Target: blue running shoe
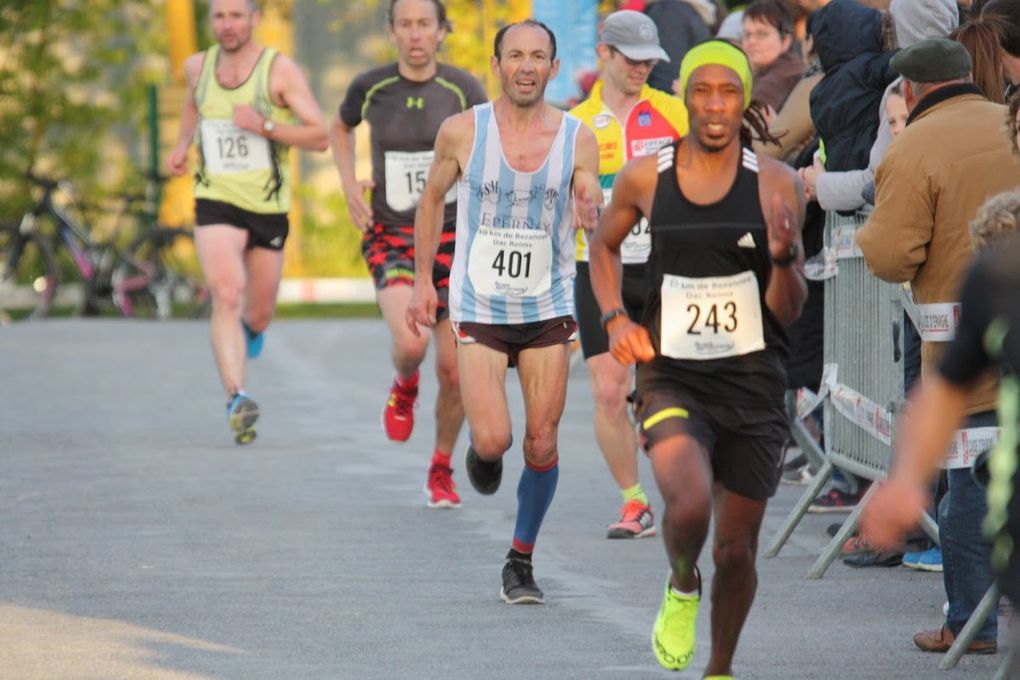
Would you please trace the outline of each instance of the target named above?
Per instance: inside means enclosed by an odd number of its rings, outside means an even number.
[[[245,392],[241,391],[233,395],[227,405],[227,414],[229,426],[234,435],[235,443],[242,445],[250,443],[256,439],[256,433],[253,427],[259,415],[258,406]]]
[[[264,339],[264,332],[255,332],[250,328],[246,322],[242,320],[242,324],[246,341],[246,354],[249,359],[255,359],[260,355],[263,347]]]
[[[943,572],[942,553],[940,547],[934,547],[925,551],[917,552],[910,552],[903,555],[902,564],[907,567],[920,570],[932,572]]]

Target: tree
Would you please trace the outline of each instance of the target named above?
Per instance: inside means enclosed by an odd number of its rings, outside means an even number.
[[[140,165],[146,138],[146,85],[160,78],[166,64],[160,57],[166,48],[159,28],[161,13],[158,3],[127,0],[0,0],[0,204],[3,217],[20,214],[32,196],[24,175],[28,170],[70,179],[87,192],[117,183],[131,175],[129,168]]]

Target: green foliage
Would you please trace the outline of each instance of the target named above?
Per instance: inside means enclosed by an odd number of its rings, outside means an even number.
[[[307,185],[302,185],[299,190],[307,205],[315,206],[315,210],[304,215],[300,240],[299,258],[303,275],[326,277],[368,277],[369,273],[361,254],[361,233],[351,222],[343,196],[340,191],[319,192]]]
[[[165,52],[165,38],[160,32],[161,4],[126,0],[0,0],[0,204],[6,217],[21,212],[32,196],[23,174],[29,170],[71,179],[89,195],[122,180],[131,165],[140,165],[144,147],[146,118],[146,84],[153,82],[166,67],[152,56]]]

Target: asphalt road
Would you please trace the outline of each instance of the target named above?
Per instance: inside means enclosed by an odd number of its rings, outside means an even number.
[[[66,320],[0,327],[0,679],[61,679],[579,678],[700,678],[708,657],[708,603],[701,607],[697,654],[690,670],[676,674],[660,670],[648,645],[668,566],[659,538],[609,542],[604,526],[615,518],[620,500],[594,442],[588,379],[583,369],[573,372],[560,436],[561,470],[558,491],[537,544],[536,577],[548,597],[546,606],[507,606],[498,597],[502,561],[512,534],[521,455],[509,453],[503,488],[493,498],[475,495],[463,474],[462,449],[454,458],[464,504],[460,510],[429,510],[422,492],[431,441],[435,379],[424,373],[417,429],[407,445],[389,444],[380,431],[379,416],[390,377],[386,330],[379,320],[282,322],[271,327],[263,356],[250,367],[249,388],[263,411],[256,443],[238,448],[230,439],[204,324]],[[1002,657],[965,657],[957,671],[938,672],[939,657],[915,651],[910,635],[941,623],[942,577],[897,567],[856,570],[837,563],[817,582],[803,578],[824,544],[830,516],[808,516],[778,559],[759,560],[760,587],[737,653],[736,678],[836,680],[992,677]],[[782,486],[770,506],[761,537],[766,545],[804,487]],[[507,381],[518,442],[524,429],[518,389],[514,372]],[[642,481],[655,491],[647,462],[642,460]],[[700,562],[707,581],[712,570],[707,554]]]

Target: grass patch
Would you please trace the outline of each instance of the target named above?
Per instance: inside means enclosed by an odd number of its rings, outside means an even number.
[[[348,318],[382,318],[377,305],[373,302],[367,303],[294,303],[278,304],[274,318],[281,319]]]

